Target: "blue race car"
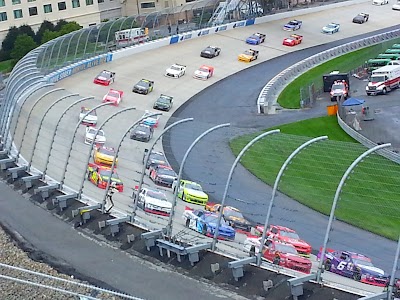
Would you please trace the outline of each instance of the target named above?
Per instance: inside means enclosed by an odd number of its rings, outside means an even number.
[[[205,235],[213,238],[216,228],[218,219],[218,215],[201,209],[195,210],[185,206],[185,210],[183,214],[183,218],[186,226],[187,227]],[[229,240],[235,240],[235,230],[225,222],[222,217],[221,222],[219,228],[218,239]]]
[[[339,32],[340,26],[340,24],[334,23],[329,23],[329,24],[323,27],[322,29],[322,33],[331,34],[333,34]]]
[[[247,38],[246,41],[247,44],[258,45],[265,42],[266,35],[261,33],[254,33],[254,34]]]
[[[330,250],[326,252],[324,259],[324,264],[325,270],[347,277],[352,278],[357,281],[363,282],[371,285],[383,287],[387,285],[389,278],[387,274],[383,270],[376,267],[372,264],[371,259],[364,255],[348,251],[338,251]],[[317,255],[321,260],[321,252]]]
[[[300,29],[302,25],[302,21],[297,20],[293,20],[291,21],[290,21],[286,24],[284,25],[283,30],[288,31],[292,31]]]

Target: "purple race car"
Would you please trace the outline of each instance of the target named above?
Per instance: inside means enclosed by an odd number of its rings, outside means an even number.
[[[324,266],[325,270],[347,277],[352,278],[357,281],[358,281],[376,286],[384,287],[387,285],[389,278],[384,271],[376,267],[372,264],[371,259],[364,255],[348,251],[336,251],[329,249],[326,252],[324,259]],[[318,258],[321,259],[321,253],[318,253]]]

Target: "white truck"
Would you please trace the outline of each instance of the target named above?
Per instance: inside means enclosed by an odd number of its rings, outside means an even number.
[[[370,95],[385,94],[393,89],[400,87],[400,65],[387,65],[372,71],[372,74],[366,87],[366,92],[368,96]]]
[[[147,34],[148,29],[138,28],[130,28],[132,29],[123,30],[115,32],[115,42],[117,47],[123,47],[132,45],[149,41],[148,32]]]

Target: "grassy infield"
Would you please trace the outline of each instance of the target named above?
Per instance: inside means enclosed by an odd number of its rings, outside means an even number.
[[[345,171],[358,155],[366,150],[340,129],[335,116],[329,116],[278,126],[281,132],[292,136],[275,135],[260,141],[251,148],[240,162],[256,176],[268,184],[273,185],[276,176],[281,166],[291,152],[302,143],[312,137],[327,135],[330,140],[312,145],[298,155],[289,166],[281,180],[279,190],[302,203],[322,213],[329,214],[334,195],[339,182]],[[377,155],[371,155],[360,164],[349,178],[343,190],[336,212],[336,218],[394,240],[398,239],[400,224],[400,166]],[[359,66],[369,58],[374,57],[397,41],[392,42],[363,49],[342,56],[327,62],[309,71],[292,82],[281,94],[278,99],[281,106],[289,108],[299,108],[300,87],[308,85],[313,82],[322,86],[322,75],[334,70],[346,72]],[[237,138],[231,141],[230,146],[235,155],[256,135],[250,135]]]

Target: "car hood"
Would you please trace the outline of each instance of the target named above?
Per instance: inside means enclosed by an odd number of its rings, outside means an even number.
[[[370,266],[366,266],[361,264],[357,264],[357,266],[363,270],[371,275],[380,276],[384,276],[385,274],[385,272],[381,269],[376,267]]]
[[[286,28],[294,28],[295,26],[296,25],[287,24],[283,26]]]
[[[285,42],[290,43],[295,40],[289,38],[285,38],[284,41]]]
[[[209,74],[208,72],[204,72],[199,70],[196,70],[194,74],[195,74],[195,76],[203,77],[207,77]]]
[[[155,103],[157,106],[164,107],[169,107],[172,105],[169,103],[167,103],[160,101],[157,100]]]
[[[176,176],[164,175],[158,174],[157,176],[164,179],[168,179],[172,181],[175,180]]]
[[[168,208],[172,208],[172,203],[151,197],[147,196],[145,199],[146,203],[147,203],[161,207]]]
[[[185,188],[184,190],[186,194],[187,194],[200,198],[208,198],[208,195],[202,191],[195,190],[193,189]]]
[[[104,141],[106,141],[106,137],[105,136],[101,136],[97,135],[95,140],[98,141],[106,142]],[[94,134],[88,133],[90,134],[86,134],[86,137],[90,139],[92,139],[96,136]]]
[[[97,79],[99,80],[106,81],[109,79],[107,78],[102,76],[98,76]]]
[[[244,54],[240,54],[239,57],[246,58],[246,59],[250,59],[252,57],[250,55]]]
[[[144,131],[140,130],[135,130],[133,133],[137,135],[148,135],[148,133]]]
[[[250,225],[250,222],[243,218],[231,216],[227,217],[224,218],[227,220],[232,221],[236,223]]]
[[[99,153],[97,153],[97,156],[104,159],[113,160],[114,158],[115,157],[110,155]]]
[[[299,256],[295,254],[287,253],[281,253],[282,257],[283,257],[289,260],[304,264],[310,263],[311,266],[311,261],[303,257]]]
[[[118,98],[113,96],[107,95],[103,97],[106,99],[114,100],[118,100]]]
[[[224,225],[220,225],[219,227],[219,231],[230,231],[234,232],[234,229],[230,226]],[[206,224],[208,225],[206,226],[210,226],[208,227],[215,229],[217,225],[217,223],[211,222]]]
[[[119,179],[112,177],[111,180],[112,182],[121,183],[123,182]],[[105,181],[109,180],[109,176],[101,176],[102,180]]]
[[[180,72],[180,71],[168,68],[166,71],[167,72],[171,74],[179,74]]]
[[[92,121],[97,120],[97,116],[92,115],[88,115],[85,117],[84,117],[85,115],[84,113],[81,113],[79,117],[80,119],[84,118],[85,121],[86,120],[90,120]]]
[[[341,94],[345,92],[344,90],[340,89],[335,89],[330,92],[336,94]]]
[[[324,27],[323,27],[322,30],[325,31],[332,31],[336,28]]]
[[[135,85],[134,88],[140,90],[146,90],[149,88],[147,87],[142,86],[138,85]]]
[[[296,239],[285,237],[281,237],[280,239],[295,246],[308,247],[309,247],[309,244],[302,240]]]

